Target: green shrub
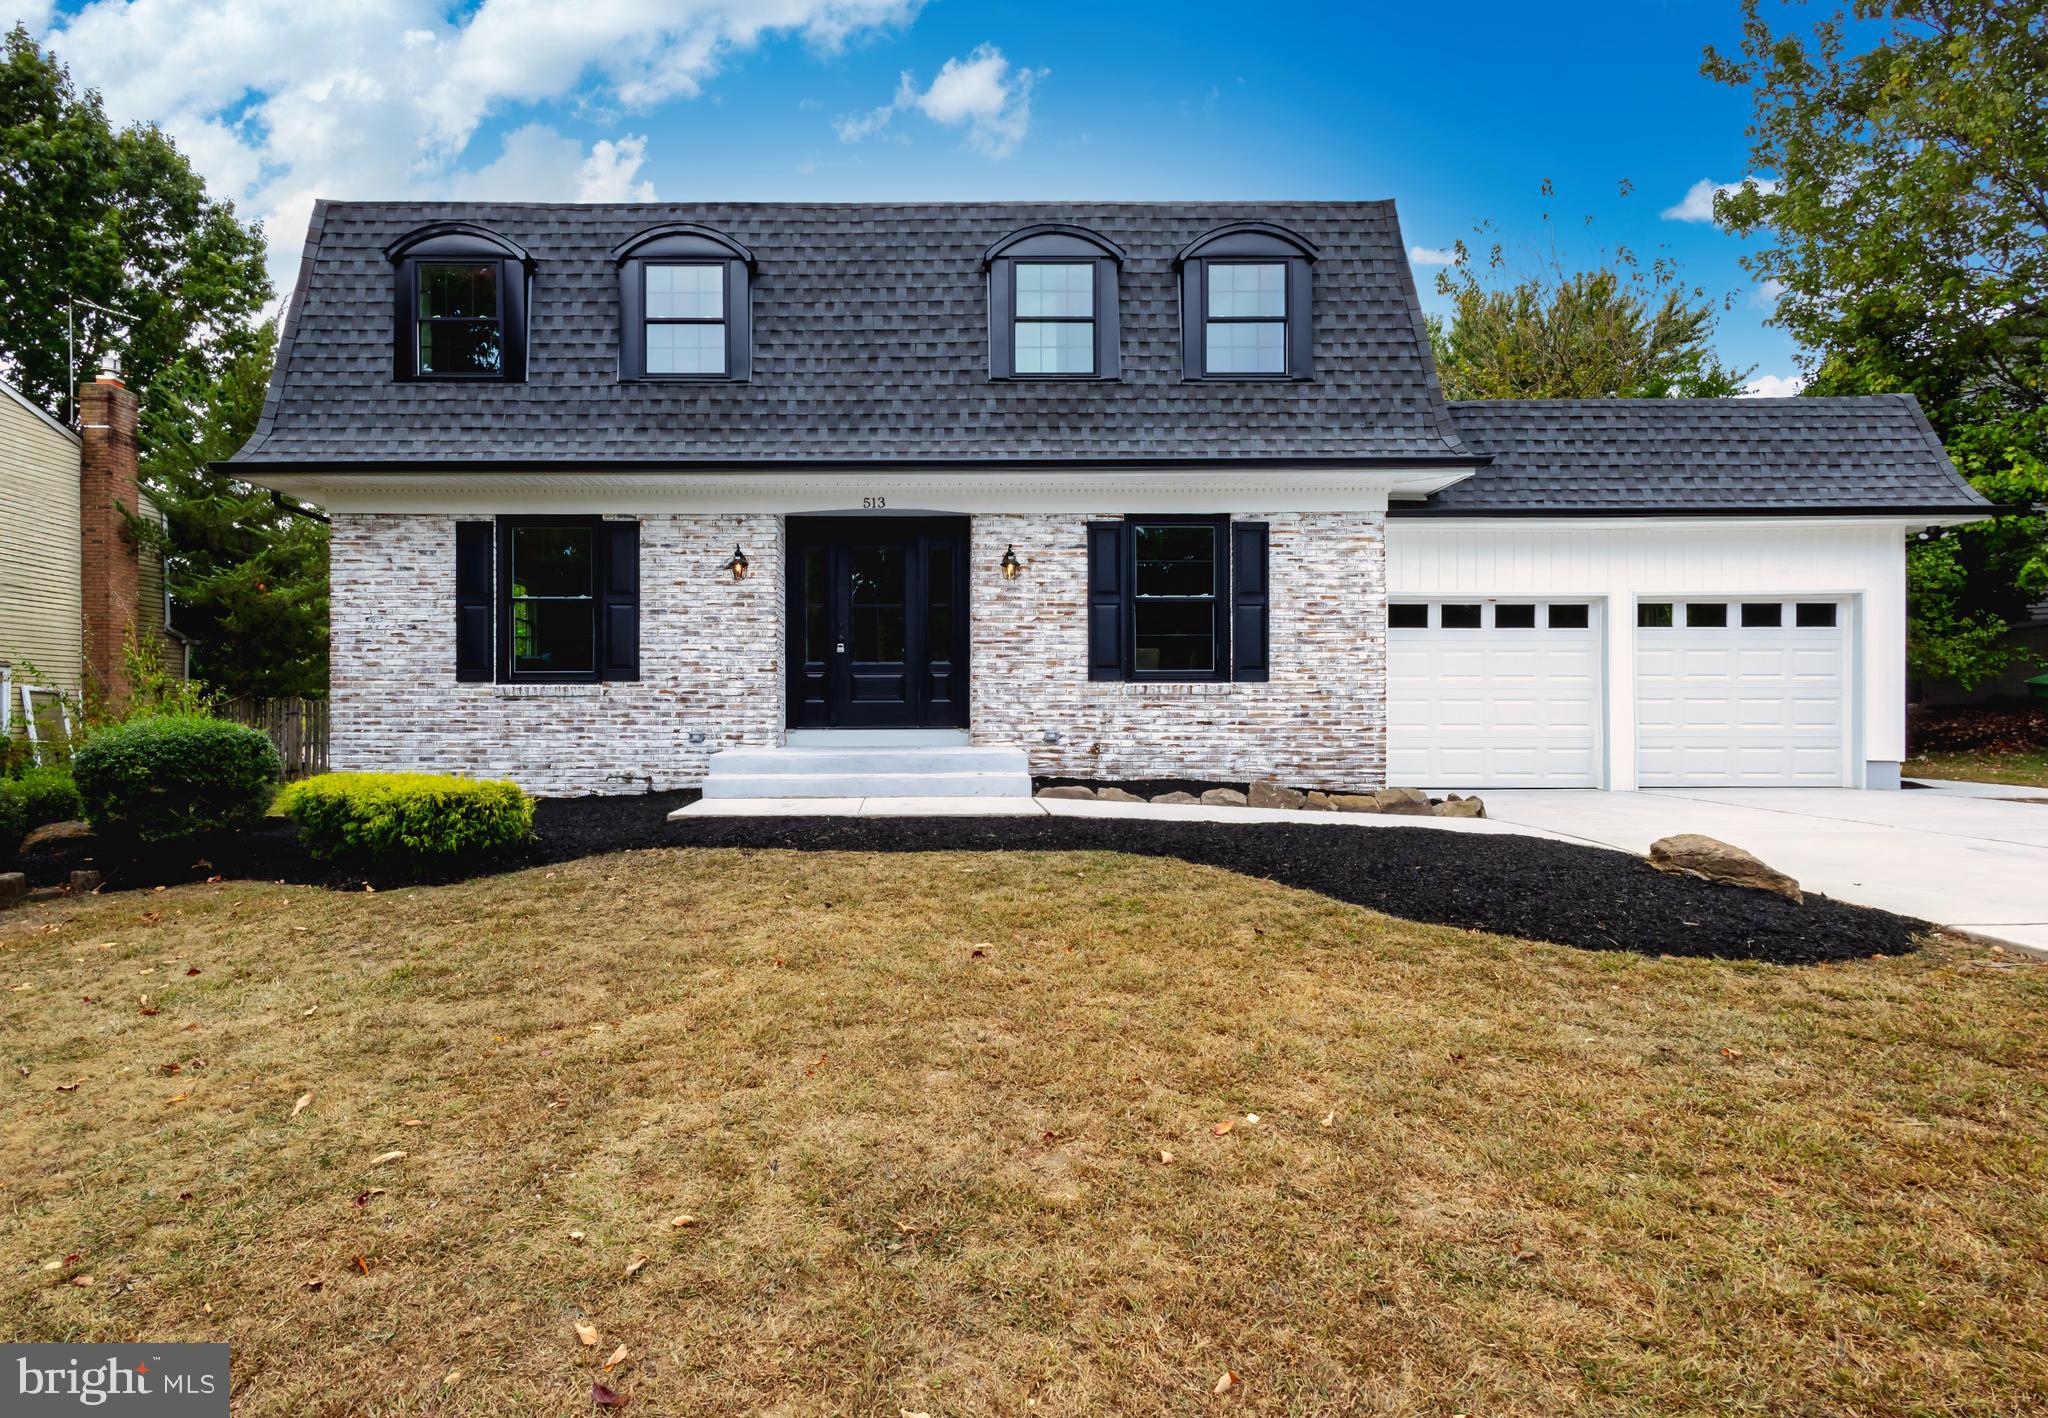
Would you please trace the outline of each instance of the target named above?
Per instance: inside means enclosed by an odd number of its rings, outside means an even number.
[[[91,736],[72,758],[72,774],[87,818],[99,834],[140,843],[175,842],[209,831],[253,824],[263,818],[282,775],[280,758],[267,735],[253,728],[203,716],[172,715],[137,719]]]
[[[329,773],[288,785],[279,799],[279,808],[297,824],[302,842],[316,858],[359,857],[388,861],[410,859],[416,862],[465,856],[492,856],[512,852],[530,840],[534,803],[512,782],[419,773]]]
[[[18,783],[12,780],[0,779],[0,863],[12,860],[27,829],[27,818],[25,798]]]
[[[21,776],[15,785],[22,794],[27,817],[26,825],[29,831],[51,822],[67,821],[79,818],[83,811],[81,799],[68,768],[34,768]]]

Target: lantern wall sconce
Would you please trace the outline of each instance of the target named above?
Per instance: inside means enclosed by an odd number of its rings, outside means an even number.
[[[736,544],[732,558],[725,563],[723,569],[727,571],[735,583],[744,580],[749,572],[749,562],[741,549]]]
[[[1015,580],[1021,574],[1022,564],[1016,556],[1013,545],[1007,547],[1000,564],[1000,571],[1005,580]]]

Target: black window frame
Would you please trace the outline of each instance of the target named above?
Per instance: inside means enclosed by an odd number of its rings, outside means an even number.
[[[1292,231],[1269,222],[1238,222],[1212,230],[1185,247],[1175,261],[1181,272],[1182,350],[1182,381],[1199,383],[1302,382],[1314,379],[1313,267],[1318,254],[1314,246]],[[1207,332],[1212,320],[1209,311],[1209,270],[1212,265],[1276,265],[1284,267],[1284,368],[1280,371],[1210,371],[1207,361]],[[1214,317],[1215,323],[1271,323],[1271,317]]]
[[[385,249],[393,268],[393,378],[399,382],[505,384],[526,382],[528,367],[531,301],[535,263],[523,249],[489,229],[466,223],[438,223],[411,232]],[[441,265],[494,266],[501,351],[500,367],[496,372],[434,372],[419,368],[419,295],[422,268]]]
[[[1111,383],[1121,379],[1120,276],[1125,255],[1119,246],[1082,227],[1047,224],[1022,229],[999,240],[985,251],[981,262],[988,281],[989,378],[992,382]],[[1016,369],[1016,270],[1023,265],[1093,265],[1093,369],[1088,372],[1021,372]],[[1030,317],[1050,323],[1076,322],[1080,317]]]
[[[729,380],[732,361],[732,284],[727,261],[706,259],[649,258],[636,262],[642,303],[638,324],[631,336],[638,341],[643,364],[641,378],[652,380],[707,380],[721,382]],[[654,316],[646,313],[646,289],[648,275],[656,269],[708,269],[718,271],[720,279],[720,314],[717,318],[698,317]],[[717,326],[721,332],[725,367],[717,371],[676,372],[670,371],[654,372],[645,369],[648,336],[656,325],[682,325]]]
[[[604,682],[608,653],[604,608],[608,570],[607,561],[608,539],[604,534],[605,519],[597,516],[554,516],[539,514],[497,517],[495,529],[495,548],[497,568],[495,669],[498,683],[563,684]],[[524,529],[554,529],[571,528],[588,531],[591,544],[592,669],[585,671],[523,671],[516,667],[514,626],[512,610],[512,544],[514,532]]]
[[[750,249],[722,232],[691,224],[667,224],[646,229],[611,250],[619,278],[619,379],[626,383],[659,384],[745,384],[752,380],[751,303],[758,266]],[[719,373],[649,372],[646,366],[646,332],[651,323],[717,323],[700,319],[650,319],[645,315],[646,268],[659,265],[678,266],[722,265],[724,269],[725,370]]]
[[[1231,635],[1231,517],[1194,514],[1131,514],[1124,518],[1125,530],[1121,552],[1123,560],[1123,620],[1126,679],[1133,682],[1212,682],[1232,680]],[[1215,558],[1212,564],[1212,668],[1206,671],[1144,670],[1137,668],[1137,606],[1141,600],[1182,602],[1199,601],[1200,597],[1140,597],[1137,584],[1139,530],[1147,526],[1203,526],[1211,531]]]

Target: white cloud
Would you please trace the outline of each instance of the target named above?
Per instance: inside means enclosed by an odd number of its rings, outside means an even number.
[[[1691,186],[1680,202],[1663,210],[1660,215],[1663,219],[1707,224],[1714,220],[1714,199],[1717,194],[1740,192],[1747,183],[1753,183],[1766,194],[1776,193],[1781,187],[1776,180],[1759,178],[1752,174],[1739,181],[1716,184],[1710,179],[1702,179]]]
[[[1775,310],[1780,299],[1788,289],[1785,283],[1774,278],[1767,278],[1754,288],[1751,294],[1749,303],[1754,309]]]
[[[1026,136],[1030,121],[1030,96],[1035,85],[1049,74],[1047,69],[1015,68],[995,45],[983,42],[965,58],[948,58],[928,87],[920,90],[912,73],[902,72],[894,100],[864,113],[835,119],[834,128],[842,142],[857,142],[887,128],[897,113],[914,110],[944,127],[965,127],[969,145],[990,158],[1006,158]]]
[[[530,124],[506,136],[500,154],[481,165],[466,151],[480,126],[509,106],[557,103],[580,115],[601,115],[699,94],[735,54],[785,35],[830,52],[859,32],[908,23],[923,0],[482,0],[471,9],[433,0],[92,0],[43,36],[81,85],[99,89],[115,122],[158,121],[189,155],[212,188],[267,224],[274,279],[288,286],[314,198],[430,197],[477,193],[533,199],[595,193],[645,197],[646,137],[614,137],[584,149],[543,124]]]
[[[1747,382],[1740,397],[1765,398],[1793,397],[1799,394],[1806,383],[1806,376],[1799,374],[1787,375],[1764,375]]]
[[[1446,266],[1455,264],[1458,258],[1455,250],[1448,248],[1436,248],[1417,245],[1411,245],[1407,254],[1412,264],[1423,266]]]
[[[576,200],[595,202],[651,201],[655,199],[654,185],[648,180],[635,180],[645,160],[647,141],[645,135],[620,137],[617,141],[601,140],[594,144],[590,154],[581,164]]]

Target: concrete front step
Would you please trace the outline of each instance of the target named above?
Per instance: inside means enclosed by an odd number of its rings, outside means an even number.
[[[1032,788],[1024,750],[1012,745],[945,745],[891,748],[855,743],[830,747],[745,748],[723,750],[710,757],[702,790],[706,799],[914,797],[918,798],[1001,797],[1029,798]]]

